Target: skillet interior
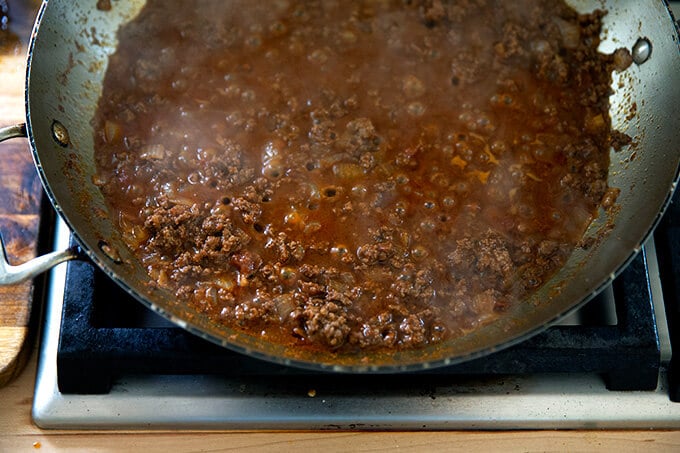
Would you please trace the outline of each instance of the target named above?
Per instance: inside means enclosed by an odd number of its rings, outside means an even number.
[[[613,219],[602,214],[586,233],[598,239],[592,248],[575,252],[566,266],[533,297],[502,318],[466,336],[427,349],[379,356],[373,354],[340,356],[291,350],[216,325],[179,303],[171,295],[147,287],[148,275],[125,246],[107,213],[103,198],[91,180],[95,172],[91,121],[100,93],[108,57],[116,48],[115,33],[120,25],[132,19],[143,5],[143,1],[114,2],[112,11],[100,11],[92,1],[51,0],[43,5],[30,51],[27,84],[27,121],[34,158],[51,201],[81,242],[90,258],[110,276],[140,301],[191,331],[230,348],[274,361],[314,368],[328,368],[343,371],[400,371],[459,362],[511,345],[539,331],[588,299],[612,278],[640,247],[659,217],[677,180],[680,155],[680,118],[672,112],[680,99],[678,34],[665,4],[659,1],[570,1],[581,12],[603,7],[610,12],[606,17],[602,51],[609,53],[621,46],[631,48],[640,37],[647,37],[653,46],[652,58],[641,66],[635,65],[614,78],[615,95],[611,99],[612,126],[634,137],[636,146],[611,155],[610,186],[621,188],[620,209]],[[54,140],[52,132],[55,121],[64,125],[70,136],[66,148]]]

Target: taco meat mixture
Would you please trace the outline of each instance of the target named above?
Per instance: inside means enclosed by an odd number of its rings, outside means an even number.
[[[580,15],[561,1],[413,0],[310,1],[292,0],[172,1],[150,0],[137,18],[119,30],[120,44],[109,65],[95,123],[97,182],[130,248],[145,265],[152,280],[211,319],[272,342],[343,352],[417,348],[460,336],[511,311],[551,277],[568,259],[604,199],[616,194],[607,184],[610,145],[622,135],[612,132],[608,112],[612,69],[629,66],[631,57],[624,49],[608,56],[597,53],[603,12]]]

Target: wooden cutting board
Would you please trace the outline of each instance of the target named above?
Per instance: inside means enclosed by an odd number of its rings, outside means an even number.
[[[10,263],[15,265],[36,256],[42,197],[42,188],[31,158],[27,139],[13,139],[0,144],[0,230],[5,242]],[[0,288],[0,385],[4,385],[20,373],[27,360],[38,328],[37,322],[40,306],[33,302],[37,292],[35,282],[28,282]],[[24,90],[26,47],[30,29],[36,10],[35,2],[10,1],[10,31],[0,31],[0,127],[25,122]]]

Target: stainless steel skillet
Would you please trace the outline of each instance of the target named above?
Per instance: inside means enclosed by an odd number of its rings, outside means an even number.
[[[73,231],[86,255],[114,280],[141,302],[192,332],[224,346],[262,358],[282,363],[320,369],[360,372],[386,372],[414,370],[460,362],[512,345],[538,332],[587,300],[609,282],[638,251],[663,212],[677,183],[680,160],[680,118],[675,107],[680,104],[680,57],[677,27],[663,1],[570,1],[579,12],[602,8],[608,11],[601,50],[607,54],[620,47],[631,48],[637,63],[614,78],[610,112],[614,128],[633,136],[636,146],[611,154],[610,185],[621,189],[616,214],[600,216],[586,234],[596,239],[588,250],[577,250],[563,269],[536,294],[500,319],[463,337],[421,350],[378,355],[370,353],[345,355],[288,349],[212,323],[201,314],[192,311],[169,294],[148,284],[149,278],[143,267],[126,247],[115,224],[108,216],[103,197],[92,181],[95,170],[91,120],[96,108],[109,55],[116,49],[116,31],[143,7],[144,2],[139,0],[113,2],[110,11],[97,10],[96,2],[81,0],[48,0],[41,7],[30,48],[26,84],[26,124],[0,131],[0,139],[28,135],[36,167],[51,202]],[[19,272],[19,277],[24,278],[64,260],[75,258],[75,252],[65,251],[42,259],[41,266],[27,265],[28,273]],[[5,284],[13,282],[16,269],[6,268]]]

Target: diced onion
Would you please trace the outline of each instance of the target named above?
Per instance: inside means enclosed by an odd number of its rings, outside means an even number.
[[[106,120],[104,126],[104,134],[106,142],[110,144],[118,142],[122,136],[122,131],[121,126],[117,123],[110,120]]]

